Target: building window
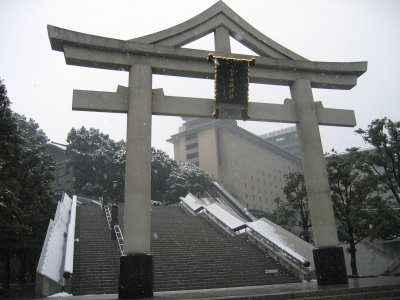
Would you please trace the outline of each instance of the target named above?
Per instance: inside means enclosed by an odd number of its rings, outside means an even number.
[[[192,133],[187,135],[186,134],[185,139],[186,141],[191,140],[197,138],[197,133]]]
[[[193,159],[194,158],[198,158],[199,155],[198,152],[194,152],[196,153],[187,154],[187,160]]]
[[[190,144],[186,145],[186,150],[190,150],[193,149],[198,148],[198,143],[192,143],[194,144]]]

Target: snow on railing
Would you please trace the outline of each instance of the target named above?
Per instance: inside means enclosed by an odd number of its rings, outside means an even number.
[[[225,209],[221,207],[218,203],[214,203],[205,207],[205,211],[207,216],[219,225],[224,229],[233,234],[235,234],[241,230],[245,229],[248,226],[244,222],[230,213]]]
[[[290,260],[294,263],[306,267],[310,266],[310,262],[313,262],[312,255],[312,251],[314,247],[312,245],[305,242],[299,238],[288,232],[284,232],[284,229],[280,230],[279,231],[280,227],[264,218],[263,218],[256,221],[247,223],[248,229],[249,227],[248,234],[252,235],[272,249],[272,250],[280,252],[282,255]],[[303,255],[299,255],[299,244],[303,249]],[[303,257],[304,253],[307,253],[306,257]]]
[[[298,270],[300,277],[309,280],[314,270],[313,257],[312,251],[314,246],[306,242],[272,222],[264,218],[256,221],[245,223],[242,219],[231,212],[220,204],[216,202],[208,205],[203,201],[199,199],[189,192],[186,197],[180,197],[182,207],[194,215],[196,215],[201,212],[211,220],[227,232],[233,235],[246,232],[250,236],[262,245],[271,251],[273,256],[285,263],[289,268]]]
[[[79,204],[83,204],[94,203],[100,206],[101,204],[101,202],[100,197],[95,197],[84,195],[77,195],[77,203]]]
[[[123,254],[123,250],[124,240],[122,232],[120,227],[117,223],[117,225],[114,225],[114,229],[116,238],[118,242],[119,248],[122,256]]]
[[[181,201],[181,205],[187,210],[190,212],[195,215],[204,209],[205,205],[206,206],[204,202],[199,199],[189,192],[185,197],[180,197]]]
[[[235,213],[239,213],[239,215],[248,221],[253,221],[257,219],[254,216],[248,212],[246,208],[229,193],[222,185],[217,182],[213,183],[229,202],[229,206],[237,212]]]
[[[104,209],[108,225],[109,229],[111,230],[111,223],[112,219],[110,209],[108,205],[104,206]]]
[[[70,222],[69,220],[67,239],[65,255],[64,270],[63,278],[70,278],[73,273],[73,265],[74,253],[75,233],[76,211],[77,200],[77,196],[74,195],[73,198],[70,213]]]
[[[68,226],[70,218],[70,212],[73,200],[64,192],[61,200],[58,204],[54,220],[50,220],[50,222],[42,250],[37,269],[38,273],[62,285],[64,284],[62,276],[63,266],[63,259],[65,251],[65,243],[66,245],[65,236],[68,231]]]

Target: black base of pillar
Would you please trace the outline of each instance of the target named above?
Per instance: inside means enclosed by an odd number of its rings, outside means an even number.
[[[347,284],[348,280],[345,262],[343,250],[341,247],[330,247],[325,247],[317,248],[313,250],[313,254],[315,266],[317,280],[317,284],[320,285]]]
[[[120,256],[120,265],[119,288],[119,299],[138,298],[148,298],[153,297],[153,256],[149,254],[133,254],[133,255]]]

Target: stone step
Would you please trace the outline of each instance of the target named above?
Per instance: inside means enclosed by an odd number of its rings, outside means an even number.
[[[186,213],[179,207],[152,207],[152,231],[151,250],[154,260],[154,291],[160,291],[190,289],[203,289],[221,287],[273,284],[299,281],[262,251],[242,237],[238,236],[230,236],[200,216],[193,216]],[[73,291],[75,295],[110,293],[116,293],[118,287],[119,259],[120,253],[116,242],[110,240],[110,232],[106,221],[99,209],[81,206],[78,211],[77,230],[80,241],[77,245],[75,261],[77,268],[73,278]],[[266,269],[279,269],[278,274],[265,274]]]
[[[270,266],[272,265],[264,266],[248,266],[245,264],[239,264],[232,266],[225,266],[221,265],[217,266],[210,264],[205,266],[195,265],[191,265],[175,266],[171,265],[167,266],[155,266],[155,271],[162,273],[168,273],[172,274],[177,273],[192,272],[190,273],[197,272],[240,272],[263,273],[267,273],[266,270],[273,270],[277,269],[282,273],[288,272],[278,265]],[[247,270],[252,269],[251,272]]]
[[[357,289],[353,290],[349,289],[350,290],[338,290],[322,291],[311,293],[306,293],[305,297],[301,295],[298,297],[295,296],[293,299],[305,300],[318,299],[329,300],[344,299],[348,300],[369,299],[387,299],[385,300],[394,299],[400,299],[400,288],[393,288],[393,289],[389,287],[384,290],[380,290],[376,291],[367,289],[363,291]],[[307,294],[313,294],[309,296]]]
[[[229,260],[235,259],[235,260],[239,258],[242,261],[248,260],[246,258],[255,256],[257,259],[264,258],[270,258],[269,256],[265,255],[261,252],[257,253],[252,251],[235,251],[235,253],[227,253],[221,250],[217,251],[186,251],[188,252],[182,251],[170,251],[166,251],[158,252],[153,251],[152,254],[156,259],[160,258],[174,259],[178,261],[183,261],[177,257],[184,257],[186,261],[194,260],[199,261],[203,261],[207,260],[208,262],[211,258],[215,258],[216,260],[224,258],[224,259]]]
[[[234,287],[251,286],[262,285],[281,284],[294,282],[290,279],[280,279],[278,278],[274,280],[269,280],[268,282],[264,281],[244,280],[234,280],[230,279],[223,281],[214,281],[192,282],[183,282],[181,281],[173,283],[167,284],[154,285],[154,289],[157,291],[170,291],[201,289],[223,288]],[[285,297],[281,299],[286,299]]]

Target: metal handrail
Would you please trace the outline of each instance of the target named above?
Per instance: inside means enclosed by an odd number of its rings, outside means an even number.
[[[119,248],[122,256],[123,253],[123,250],[124,240],[122,232],[120,227],[117,223],[117,225],[114,225],[114,229],[116,238],[118,242]]]
[[[271,251],[275,255],[282,260],[287,262],[290,266],[297,270],[306,277],[303,279],[310,280],[314,271],[309,268],[310,262],[306,260],[302,262],[280,247],[249,227],[248,226],[246,231],[248,235],[254,238],[259,243],[263,246]]]
[[[230,228],[225,222],[214,215],[206,209],[205,208],[204,213],[204,214],[212,221],[222,229],[228,233],[233,236],[243,234],[244,232],[245,231],[241,231],[247,227],[247,226],[245,223],[243,227],[241,225],[240,228]]]
[[[385,272],[382,274],[388,275],[389,273],[389,275],[394,272],[394,271],[400,267],[400,256],[399,256],[393,260],[387,268]]]
[[[111,230],[111,223],[112,219],[110,209],[108,205],[107,205],[103,207],[105,208],[104,209],[106,217],[108,224],[109,229]]]

